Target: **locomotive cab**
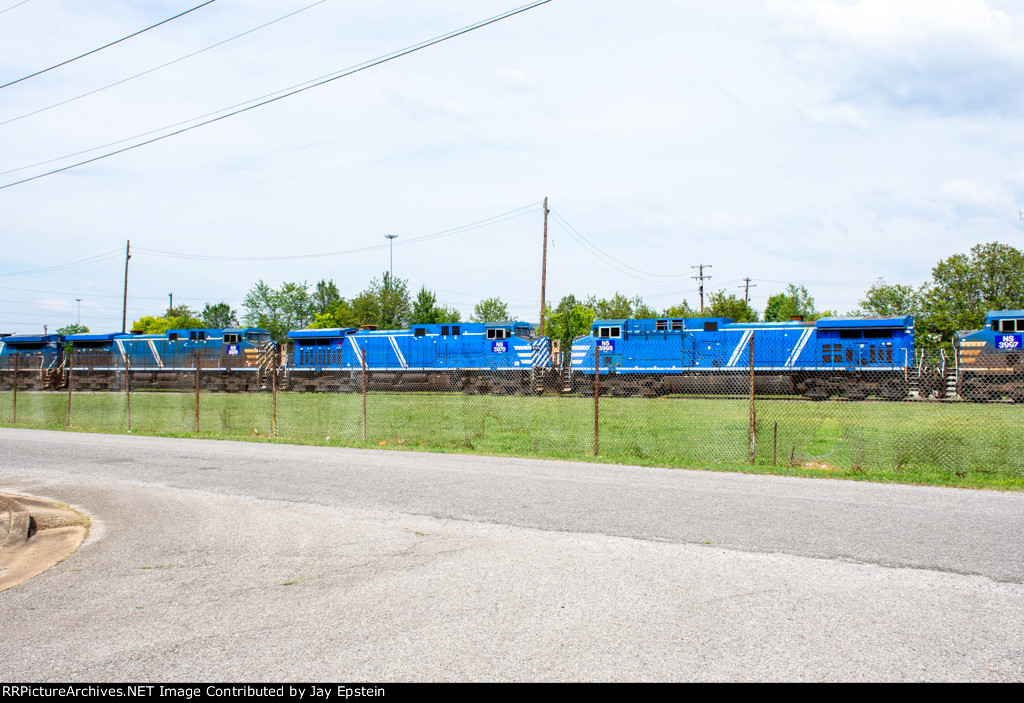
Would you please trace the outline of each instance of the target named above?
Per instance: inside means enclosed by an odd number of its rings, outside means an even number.
[[[60,364],[63,357],[63,347],[66,338],[62,335],[51,334],[49,335],[10,335],[3,337],[0,343],[0,357],[5,361],[5,366],[13,368],[15,356],[21,368],[26,368],[30,366],[38,368],[49,368]]]
[[[957,364],[957,394],[971,400],[987,401],[996,400],[1006,397],[1016,402],[1024,402],[1024,309],[987,312],[983,329],[973,331],[959,331],[954,336],[953,342]]]
[[[528,323],[515,321],[503,321],[501,322],[485,323],[485,335],[487,340],[499,340],[510,339],[513,337],[528,340],[536,339],[535,326]]]

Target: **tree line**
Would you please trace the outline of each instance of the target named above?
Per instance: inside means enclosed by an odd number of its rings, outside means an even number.
[[[294,329],[375,326],[380,329],[401,329],[413,324],[461,323],[460,311],[438,303],[436,293],[423,286],[413,299],[406,281],[385,272],[354,298],[343,298],[333,280],[322,280],[312,287],[303,282],[286,282],[275,288],[261,279],[248,292],[242,305],[245,311],[241,316],[224,301],[195,312],[184,305],[174,306],[160,316],[146,316],[134,321],[131,329],[160,334],[169,329],[234,327],[241,323],[269,330],[275,340],[285,342],[287,332]],[[935,264],[931,280],[917,287],[876,280],[849,316],[914,315],[917,345],[925,350],[948,346],[956,330],[980,328],[989,309],[1024,309],[1024,255],[1014,247],[996,242],[974,246],[969,253],[953,255]],[[754,310],[744,298],[722,290],[712,292],[702,313],[685,301],[661,310],[646,304],[640,296],[628,297],[618,292],[610,298],[564,296],[557,305],[545,307],[545,335],[561,341],[564,350],[574,338],[588,334],[594,319],[726,317],[738,322],[785,321],[797,315],[808,321],[837,314],[830,310],[819,311],[807,287],[791,283],[783,290],[769,297],[764,311]],[[490,322],[513,319],[505,302],[496,296],[476,303],[469,322]]]

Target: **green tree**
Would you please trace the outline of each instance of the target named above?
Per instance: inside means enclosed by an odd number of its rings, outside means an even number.
[[[250,326],[265,328],[270,332],[274,340],[284,343],[289,330],[300,329],[313,320],[313,304],[305,283],[284,283],[276,290],[260,279],[246,295],[243,306],[246,310],[243,320]]]
[[[595,311],[591,308],[578,301],[574,295],[568,295],[563,297],[556,308],[546,307],[544,334],[553,340],[559,339],[562,351],[567,352],[571,347],[572,341],[576,338],[588,334],[595,318]]]
[[[670,307],[664,311],[662,317],[679,319],[680,318],[696,318],[702,316],[700,312],[690,307],[689,303],[684,299],[680,305]]]
[[[368,288],[352,300],[351,307],[355,326],[373,325],[381,329],[401,329],[407,327],[412,310],[406,281],[402,279],[394,279],[388,272],[384,272],[380,280],[373,279]]]
[[[61,335],[65,335],[88,333],[89,329],[88,327],[79,323],[71,323],[62,327],[61,327],[56,330],[56,334]]]
[[[903,284],[886,284],[883,278],[879,278],[866,292],[864,298],[859,301],[859,308],[851,314],[858,316],[887,316],[908,315],[917,316],[921,314],[923,309],[925,285],[916,289],[912,286]]]
[[[321,280],[316,285],[311,297],[314,314],[318,315],[328,313],[341,302],[344,300],[341,296],[337,287],[333,280]]]
[[[995,242],[973,246],[968,255],[956,254],[938,263],[933,269],[931,282],[924,292],[924,320],[928,330],[935,334],[943,345],[948,345],[956,331],[981,328],[988,310],[1024,309],[1024,254],[1012,246]]]
[[[644,303],[640,296],[629,298],[617,292],[611,299],[598,299],[594,296],[590,296],[585,302],[586,306],[594,310],[597,319],[623,319],[627,318],[638,319],[652,318],[657,316],[657,312]]]
[[[315,315],[314,321],[308,326],[313,329],[336,328],[352,328],[359,327],[361,323],[357,318],[351,303],[341,298],[329,305],[326,311]]]
[[[475,305],[473,314],[470,321],[482,323],[514,320],[515,318],[510,316],[507,305],[501,301],[500,296],[483,300]]]
[[[144,316],[133,322],[130,329],[140,331],[146,334],[162,334],[172,327],[171,323],[167,318],[160,316]]]
[[[704,317],[720,317],[731,318],[735,322],[758,322],[758,312],[752,309],[745,299],[741,299],[733,294],[726,294],[724,289],[710,294],[709,299],[710,306],[706,307]]]
[[[163,317],[169,322],[169,329],[196,329],[204,327],[203,321],[186,305],[181,305],[173,307],[169,307]]]
[[[831,311],[818,312],[815,308],[814,300],[805,287],[789,284],[786,290],[775,295],[769,297],[764,316],[764,321],[771,322],[788,321],[794,316],[801,316],[808,321],[831,315]]]
[[[409,324],[437,324],[456,323],[461,321],[461,316],[458,310],[442,305],[437,305],[436,294],[422,286],[413,305]]]
[[[207,328],[224,329],[238,326],[238,321],[236,313],[226,302],[222,302],[212,305],[206,304],[201,314],[202,325]]]

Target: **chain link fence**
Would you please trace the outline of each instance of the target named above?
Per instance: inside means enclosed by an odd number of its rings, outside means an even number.
[[[836,353],[812,368],[787,367],[781,350],[755,348],[751,358],[748,349],[727,368],[704,363],[698,353],[687,369],[676,359],[655,360],[659,372],[638,372],[598,355],[597,369],[517,366],[469,370],[456,365],[391,369],[340,366],[328,358],[300,361],[273,348],[249,363],[232,367],[221,357],[195,354],[163,359],[162,365],[132,366],[116,355],[67,355],[58,367],[10,357],[0,366],[0,422],[14,426],[242,439],[270,438],[316,444],[474,452],[497,455],[577,459],[596,456],[605,461],[670,466],[734,467],[746,465],[798,472],[815,471],[917,482],[1022,485],[1024,474],[1024,366],[1006,354],[975,358],[968,369],[943,354],[920,355],[915,360],[853,359]]]

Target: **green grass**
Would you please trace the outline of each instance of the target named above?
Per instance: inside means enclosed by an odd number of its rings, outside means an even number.
[[[272,440],[272,397],[268,394],[201,393],[199,433],[195,433],[195,397],[193,393],[133,392],[130,430],[140,434],[285,442],[337,446],[391,448],[607,462],[972,487],[1024,490],[1024,406],[914,403],[791,402],[758,399],[756,406],[755,466],[749,466],[749,401],[740,399],[663,398],[601,398],[599,454],[594,458],[594,399],[570,397],[479,396],[430,393],[371,393],[368,397],[366,440],[362,436],[362,397],[357,394],[279,393],[277,437]],[[72,397],[71,429],[106,432],[126,432],[125,394],[82,392]],[[67,393],[18,393],[18,427],[64,428],[67,407]],[[11,426],[11,393],[0,393],[0,425]]]

